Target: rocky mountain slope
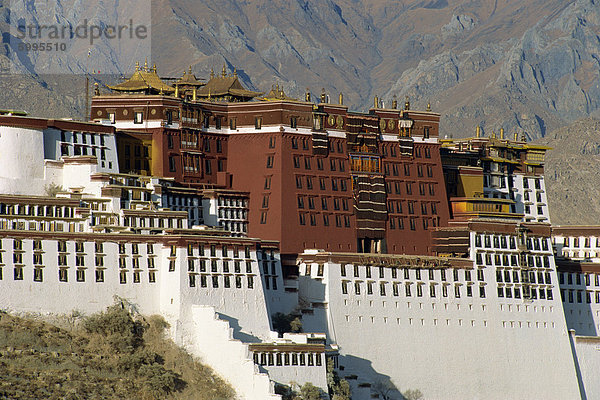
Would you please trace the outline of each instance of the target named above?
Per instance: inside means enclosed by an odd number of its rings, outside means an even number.
[[[595,201],[582,203],[594,176],[595,154],[583,153],[575,146],[585,137],[595,144],[591,122],[579,122],[569,128],[561,129],[580,119],[600,116],[600,4],[595,0],[483,0],[479,1],[453,0],[131,0],[124,9],[122,2],[95,0],[57,0],[38,7],[12,8],[7,0],[0,0],[0,30],[3,36],[0,58],[0,108],[23,108],[35,115],[85,118],[85,71],[104,71],[113,76],[91,75],[92,80],[111,83],[132,72],[136,61],[156,63],[162,76],[178,78],[189,65],[199,77],[208,77],[211,69],[236,68],[241,79],[249,88],[266,91],[276,82],[283,86],[289,96],[302,97],[307,87],[316,95],[324,88],[334,100],[341,91],[351,109],[368,110],[376,94],[388,107],[395,94],[403,104],[404,96],[409,96],[413,107],[424,109],[427,103],[442,115],[441,134],[455,137],[470,136],[479,124],[486,135],[503,127],[507,133],[522,132],[530,139],[543,139],[556,148],[548,157],[549,187],[557,201],[555,222],[588,221]],[[20,14],[24,22],[76,24],[87,18],[92,22],[119,22],[133,15],[143,21],[151,10],[151,48],[106,40],[90,45],[78,40],[64,53],[15,58],[14,24]],[[558,211],[561,203],[569,204],[572,211]]]
[[[552,224],[589,224],[596,225],[600,224],[600,153],[600,121],[596,119],[583,119],[567,127],[556,130],[536,142],[554,148],[547,153],[545,175]]]
[[[156,0],[134,0],[138,7],[123,9],[109,1],[89,1],[61,0],[51,11],[58,22],[76,24],[85,17],[93,21],[119,21],[131,14],[142,20],[152,4],[151,51],[145,54],[130,43],[100,41],[91,46],[79,40],[63,54],[43,55],[26,60],[13,60],[21,71],[42,75],[51,66],[62,65],[61,71],[76,74],[97,70],[119,74],[130,74],[136,60],[141,61],[147,56],[164,76],[179,76],[189,64],[199,76],[207,77],[212,66],[219,72],[224,63],[231,69],[236,68],[246,85],[254,89],[267,90],[276,81],[289,93],[300,98],[307,87],[317,94],[324,87],[333,99],[342,91],[346,102],[354,109],[365,110],[372,106],[375,94],[389,105],[393,96],[409,96],[414,107],[424,108],[429,101],[433,109],[443,114],[443,134],[458,136],[470,134],[478,123],[485,131],[500,130],[525,132],[530,138],[539,138],[554,129],[595,113],[599,106],[600,6],[593,0],[528,0],[524,1],[496,0],[328,0],[313,2],[302,0]],[[57,111],[64,115],[81,114],[84,102],[83,81],[69,87],[54,86],[55,77],[34,76],[25,88],[12,84],[0,93],[0,102],[6,107],[18,106],[38,111],[40,97],[47,113]],[[9,27],[18,13],[3,3],[0,20],[4,49],[0,62],[15,52]],[[47,22],[46,10],[31,9],[19,10],[27,21]],[[19,97],[25,89],[29,94],[30,107]],[[91,59],[80,58],[89,50],[93,53]]]

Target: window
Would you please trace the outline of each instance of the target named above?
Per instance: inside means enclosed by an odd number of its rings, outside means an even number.
[[[96,269],[95,274],[95,278],[96,282],[104,282],[104,270],[102,269]]]
[[[236,128],[236,118],[230,118],[229,121],[229,126],[231,130],[235,130]]]
[[[267,158],[266,168],[273,168],[274,155],[269,155]]]
[[[355,288],[355,293],[356,295],[360,295],[361,291],[360,286],[360,282],[355,282],[354,286]]]
[[[143,112],[134,112],[134,122],[135,124],[139,124],[143,123]]]
[[[257,130],[262,128],[262,117],[255,117],[255,129],[257,129]]]
[[[309,170],[311,169],[310,158],[306,157],[304,159],[305,169]]]
[[[23,268],[19,266],[18,266],[14,268],[14,280],[23,280]]]
[[[42,282],[43,280],[43,269],[41,268],[34,268],[34,275],[33,280],[36,282]]]
[[[59,270],[59,281],[62,282],[66,282],[68,281],[68,277],[67,270],[68,269],[62,268],[60,269]]]
[[[175,157],[173,156],[169,156],[169,171],[172,172],[176,172],[176,166]]]
[[[85,282],[85,269],[77,269],[76,272],[76,278],[77,282]]]

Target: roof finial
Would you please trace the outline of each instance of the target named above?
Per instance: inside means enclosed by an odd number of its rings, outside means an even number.
[[[226,65],[224,62],[222,72],[222,77],[226,77]]]
[[[189,69],[189,73],[191,76],[192,72],[192,68],[190,64]]]
[[[139,66],[139,61],[136,61],[135,67],[135,71],[139,71],[140,65]]]
[[[157,73],[157,68],[155,62],[153,65],[153,69],[152,69],[154,73]]]
[[[392,101],[392,107],[393,109],[397,109],[398,102],[397,101],[397,97],[394,93]]]
[[[234,68],[234,75],[233,73],[234,77],[235,77],[239,76],[237,74],[237,68]]]
[[[147,72],[148,72],[148,61],[146,56],[144,66],[144,71]]]
[[[311,102],[311,96],[309,88],[306,88],[305,97],[305,101],[307,102]]]
[[[210,79],[213,79],[214,77],[214,72],[213,68],[211,68],[210,75]]]
[[[409,98],[410,97],[406,96],[405,101],[405,110],[409,110],[410,109],[410,105]]]
[[[431,105],[429,101],[427,104],[427,106],[426,111],[430,112],[431,110]]]

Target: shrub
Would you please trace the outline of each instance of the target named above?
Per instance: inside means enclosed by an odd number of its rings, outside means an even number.
[[[143,378],[147,385],[147,389],[154,397],[161,398],[170,393],[175,388],[178,377],[174,372],[167,370],[162,366],[156,363],[154,364],[145,364],[141,366],[138,371],[139,375]]]
[[[115,305],[110,307],[104,312],[97,313],[85,319],[83,325],[84,329],[89,333],[105,336],[110,345],[118,352],[131,352],[142,344],[143,327],[141,323],[134,321],[128,311],[123,308],[119,305]]]

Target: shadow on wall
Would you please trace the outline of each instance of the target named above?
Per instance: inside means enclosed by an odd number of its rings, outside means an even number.
[[[573,356],[574,362],[578,383],[580,394],[582,400],[587,400],[587,396],[586,394],[585,387],[581,370],[574,341],[575,341],[575,331],[571,330],[569,332],[569,336],[571,351]]]
[[[301,314],[303,332],[316,333],[326,333],[327,337],[327,343],[335,343],[335,332],[330,332],[329,329],[334,329],[328,320],[328,311],[325,304],[326,291],[327,287],[321,280],[308,278],[310,277],[300,276],[299,281],[299,294],[297,311]]]
[[[352,389],[353,398],[378,398],[382,400],[419,400],[423,398],[419,390],[406,388],[403,395],[400,390],[388,375],[378,373],[372,366],[371,361],[350,355],[340,355],[338,359],[338,373],[341,379],[345,379],[349,382]]]
[[[586,290],[586,285],[585,278],[579,273],[574,274],[570,273],[564,273],[564,280],[572,287],[567,289],[562,283],[560,286],[562,303],[567,326],[569,330],[575,330],[577,335],[582,336],[598,336],[598,330],[593,317],[593,311],[591,306],[592,302],[596,301],[594,292]],[[577,277],[581,277],[578,282]]]
[[[242,342],[243,343],[259,343],[263,341],[260,338],[242,331],[242,330],[237,319],[221,313],[216,313],[220,319],[228,322],[233,331],[233,338]]]

